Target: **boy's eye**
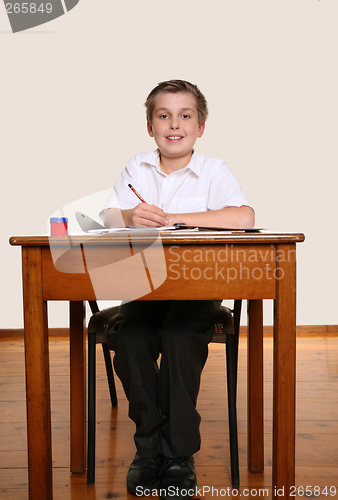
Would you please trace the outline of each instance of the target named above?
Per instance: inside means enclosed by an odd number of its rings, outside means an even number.
[[[165,114],[163,114],[159,116],[161,117],[159,118],[166,118],[169,116]]]
[[[181,118],[186,118],[184,119],[191,117],[189,115],[185,114],[181,116],[183,117]]]

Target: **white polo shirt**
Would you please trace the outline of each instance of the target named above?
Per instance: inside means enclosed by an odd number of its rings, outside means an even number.
[[[248,200],[228,165],[222,160],[198,154],[194,152],[188,165],[184,168],[168,175],[161,171],[160,164],[159,149],[150,153],[139,153],[126,165],[100,214],[102,220],[105,212],[110,208],[131,209],[141,202],[127,185],[131,184],[147,203],[157,206],[167,213],[182,213],[203,212],[233,206],[239,207],[243,205],[251,206]]]

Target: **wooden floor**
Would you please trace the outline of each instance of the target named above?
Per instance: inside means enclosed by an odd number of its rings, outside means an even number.
[[[98,350],[98,380],[97,473],[95,486],[86,487],[86,475],[69,475],[69,345],[66,337],[52,337],[50,341],[52,402],[54,500],[95,500],[111,498],[128,499],[136,498],[127,493],[125,483],[126,472],[135,452],[133,441],[133,424],[128,420],[126,399],[118,381],[119,407],[111,410],[101,354]],[[297,341],[297,400],[296,475],[296,498],[301,497],[306,486],[310,486],[308,496],[315,498],[338,498],[338,336],[300,337]],[[4,337],[0,342],[0,500],[28,500],[23,342],[22,338]],[[208,361],[204,372],[198,406],[202,417],[202,448],[195,457],[199,491],[196,498],[212,499],[231,495],[229,448],[226,400],[226,390],[224,346],[212,343]],[[250,474],[247,469],[246,418],[246,337],[240,337],[238,410],[241,486],[238,496],[244,496],[248,498],[271,497],[272,415],[272,338],[264,338],[265,414],[265,472],[261,474]]]

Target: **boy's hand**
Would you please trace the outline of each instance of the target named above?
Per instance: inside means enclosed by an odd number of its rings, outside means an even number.
[[[163,211],[163,210],[154,205],[150,205],[146,203],[141,203],[134,208],[135,209],[128,210],[128,214],[127,219],[129,227],[158,227],[168,225],[169,221],[167,215]]]

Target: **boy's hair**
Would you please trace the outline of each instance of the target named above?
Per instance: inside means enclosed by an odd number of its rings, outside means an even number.
[[[197,86],[189,82],[182,80],[172,80],[159,83],[150,93],[147,98],[145,103],[146,111],[146,117],[151,126],[155,102],[156,97],[163,92],[169,92],[173,93],[184,92],[191,93],[195,97],[198,114],[198,118],[199,124],[203,123],[207,118],[208,114],[208,110],[206,98],[204,96]]]

